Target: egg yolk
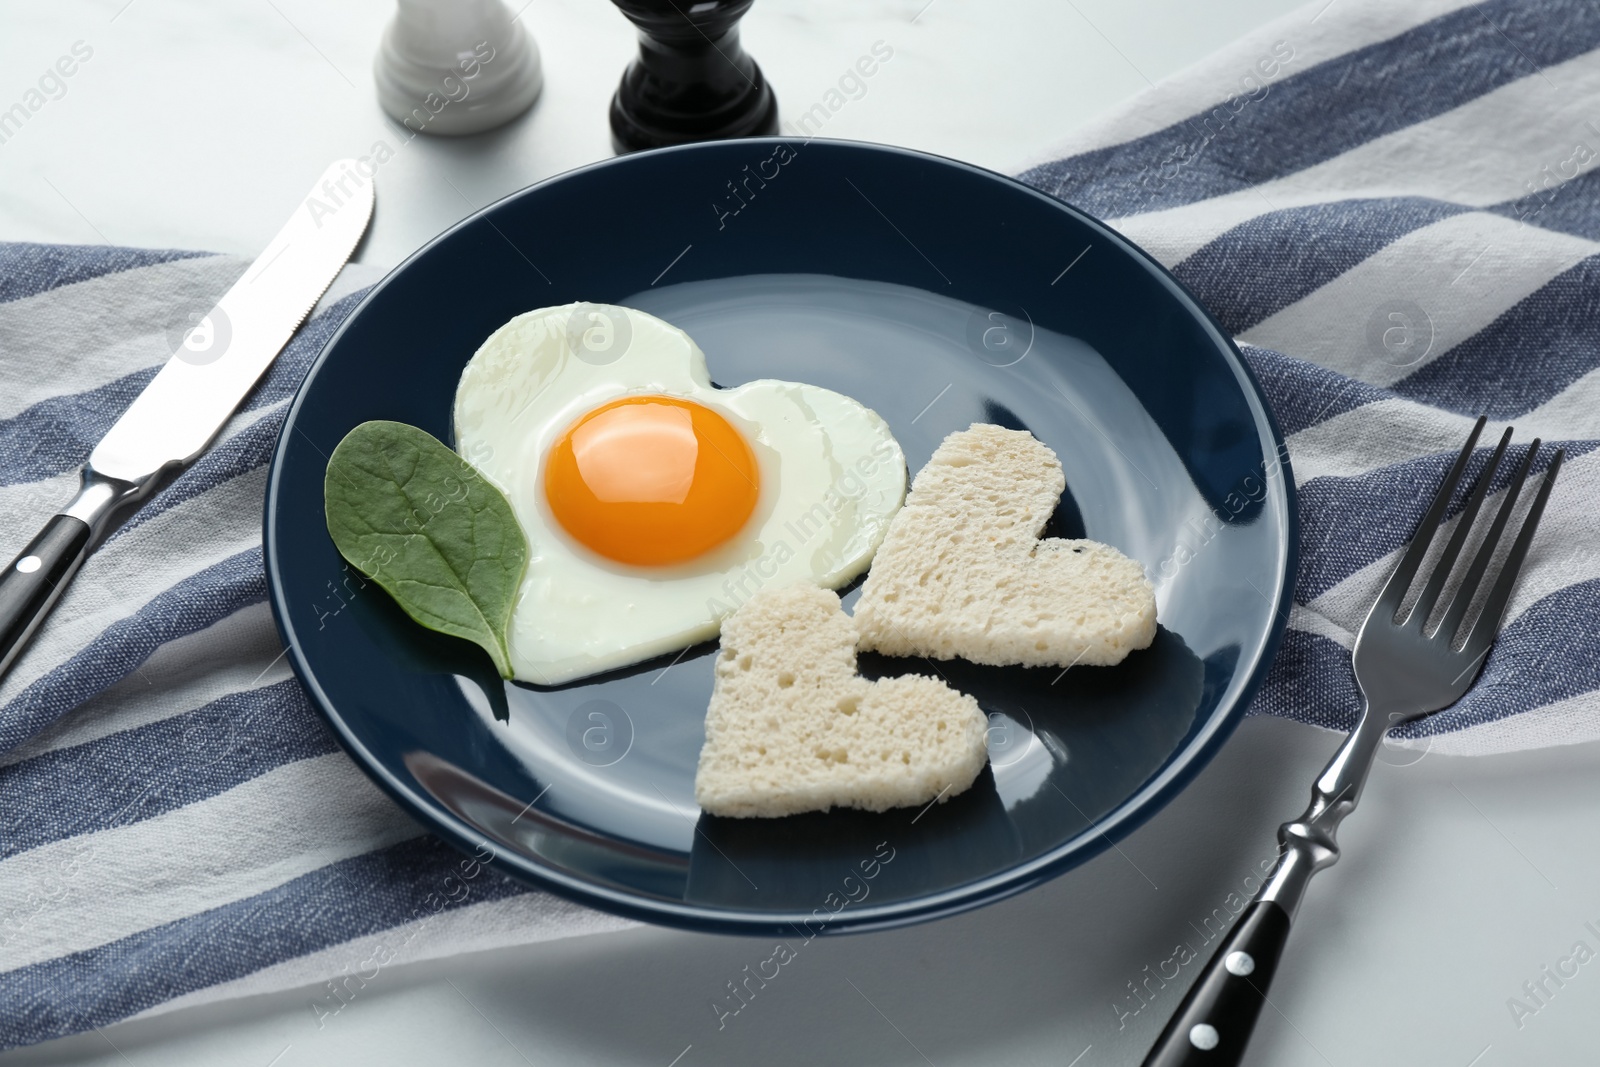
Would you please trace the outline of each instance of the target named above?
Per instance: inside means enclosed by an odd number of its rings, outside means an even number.
[[[725,543],[742,529],[754,510],[759,494],[759,473],[754,453],[745,438],[724,416],[699,403],[674,397],[645,395],[621,398],[589,411],[566,429],[551,448],[544,472],[544,494],[554,517],[569,535],[591,550],[613,561],[638,566],[662,566],[690,561]]]

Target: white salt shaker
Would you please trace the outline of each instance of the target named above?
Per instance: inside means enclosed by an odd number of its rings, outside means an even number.
[[[380,104],[385,112],[414,132],[448,135],[470,134],[497,127],[526,111],[542,89],[542,70],[537,46],[501,0],[398,0],[398,12],[384,33],[374,66]]]

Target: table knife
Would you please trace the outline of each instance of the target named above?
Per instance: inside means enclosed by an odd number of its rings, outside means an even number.
[[[144,501],[171,471],[195,460],[206,448],[299,327],[347,261],[368,226],[374,199],[373,180],[362,176],[353,159],[332,163],[269,245],[194,329],[93,450],[82,471],[80,490],[0,574],[0,676],[4,676],[116,515]]]

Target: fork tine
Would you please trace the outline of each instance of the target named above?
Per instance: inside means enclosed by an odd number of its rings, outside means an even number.
[[[1507,427],[1489,462],[1478,476],[1478,481],[1465,509],[1458,519],[1456,529],[1429,577],[1426,586],[1416,602],[1406,622],[1420,630],[1424,627],[1455,564],[1488,491],[1512,437],[1512,427]]]
[[[1532,443],[1513,477],[1498,511],[1436,632],[1436,636],[1450,642],[1459,628],[1476,595],[1481,581],[1490,564],[1542,442],[1536,438]]]
[[[1505,609],[1563,460],[1565,450],[1558,449],[1546,471],[1546,475],[1519,533],[1467,642],[1468,646],[1486,648],[1495,638]]]
[[[1370,617],[1375,619],[1381,617],[1379,613],[1386,610],[1390,619],[1396,613],[1430,545],[1435,532],[1470,460],[1486,420],[1486,416],[1479,416],[1463,449],[1441,485],[1406,552],[1377,599]]]

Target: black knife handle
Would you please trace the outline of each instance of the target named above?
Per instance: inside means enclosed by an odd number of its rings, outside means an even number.
[[[1181,1003],[1144,1062],[1144,1067],[1233,1067],[1240,1064],[1289,933],[1290,917],[1276,901],[1255,901],[1240,918]]]
[[[90,525],[77,518],[59,514],[52,517],[40,532],[0,575],[0,676],[5,673],[73,577],[86,555],[91,537]]]

